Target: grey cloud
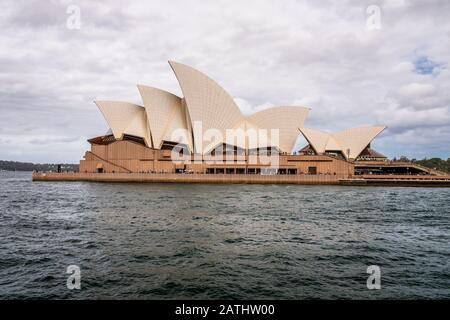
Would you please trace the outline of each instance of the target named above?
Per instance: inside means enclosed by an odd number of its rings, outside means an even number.
[[[80,140],[80,137],[48,137],[44,138],[36,138],[29,140],[29,143],[33,144],[44,145],[56,143],[69,143]]]
[[[11,13],[8,20],[7,18],[8,25],[20,28],[43,28],[55,25],[64,26],[66,19],[65,13],[66,5],[65,7],[61,1],[43,1],[31,0],[29,1],[10,1],[5,2],[5,6],[9,6],[11,9]]]

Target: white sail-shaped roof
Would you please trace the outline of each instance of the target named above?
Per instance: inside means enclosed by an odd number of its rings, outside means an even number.
[[[150,134],[144,107],[125,102],[113,101],[95,101],[95,104],[98,106],[106,120],[113,134],[116,139],[122,139],[124,134],[132,135],[143,138],[145,142],[148,146],[151,146]]]
[[[191,151],[206,154],[216,145],[229,144],[245,149],[275,147],[283,152],[290,153],[296,142],[299,129],[316,152],[320,154],[329,151],[341,151],[346,158],[355,159],[385,127],[378,126],[350,129],[332,134],[312,129],[302,128],[310,108],[293,106],[273,107],[248,116],[243,115],[231,96],[217,83],[201,72],[181,63],[169,61],[181,87],[184,97],[182,98],[163,90],[141,85],[137,85],[145,107],[129,103],[113,101],[96,101],[116,139],[122,139],[124,134],[142,137],[150,148],[160,149],[164,141],[187,144]],[[209,129],[216,129],[222,137],[213,136],[210,142],[211,135],[205,135]],[[278,136],[272,136],[273,129],[278,130]],[[232,139],[227,139],[231,132]],[[197,129],[200,122],[201,130]]]
[[[294,147],[299,134],[298,129],[299,128],[303,127],[306,118],[310,110],[309,108],[292,106],[288,107],[284,106],[273,107],[256,113],[248,117],[248,121],[254,124],[259,128],[268,130],[269,138],[271,134],[270,131],[272,129],[279,130],[278,144],[274,139],[271,138],[272,146],[277,147],[284,152],[290,153]]]
[[[345,156],[351,159],[355,159],[369,144],[372,140],[386,128],[385,126],[372,126],[368,127],[355,128],[346,130],[335,133],[333,136],[342,148],[342,150]]]
[[[261,147],[266,147],[266,145],[261,145],[263,141],[258,141],[257,133],[259,128],[255,125],[245,118],[242,118],[236,125],[233,129],[228,131],[225,143],[236,146],[242,149],[247,149]]]
[[[158,149],[160,148],[164,140],[169,141],[187,144],[192,149],[192,143],[187,123],[185,108],[180,97],[166,91],[151,87],[141,85],[137,85],[143,101],[151,133],[151,135],[154,147]],[[177,134],[183,130],[185,131],[183,139],[177,139],[176,142],[172,134],[176,131]]]
[[[203,146],[202,138],[203,134],[209,129],[216,129],[220,131],[223,136],[223,141],[225,138],[226,130],[233,128],[242,120],[243,116],[233,99],[221,86],[204,74],[186,65],[177,62],[169,61],[169,62],[178,80],[185,99],[191,122],[194,127],[196,122],[201,122],[202,126],[201,135],[194,130],[194,146],[197,152],[201,152],[205,153],[210,150],[200,150],[199,146]]]
[[[329,151],[340,151],[342,147],[333,135],[330,135],[327,142],[325,149]]]
[[[386,128],[385,126],[371,126],[367,127],[355,128],[341,131],[333,134],[313,129],[301,128],[300,130],[305,138],[316,152],[320,154],[329,151],[341,151],[344,156],[349,159],[356,159],[360,154],[370,143],[374,138]]]
[[[306,128],[300,128],[300,130],[303,135],[308,142],[315,151],[316,153],[321,154],[325,152],[328,141],[331,135],[331,134],[319,130]]]
[[[175,142],[187,145],[192,152],[193,150],[192,133],[188,124],[189,120],[187,118],[188,115],[185,109],[187,107],[182,103],[172,114],[170,120],[167,125],[164,131],[163,139],[161,140]]]

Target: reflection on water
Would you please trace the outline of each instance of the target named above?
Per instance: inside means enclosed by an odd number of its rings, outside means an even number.
[[[141,299],[190,298],[248,298],[263,299],[344,298],[354,299],[405,298],[449,298],[450,188],[380,188],[321,186],[259,185],[118,184],[70,182],[31,182],[31,173],[1,173],[0,180],[0,298],[137,298]],[[66,288],[66,267],[77,264],[81,269],[81,290],[71,291]],[[382,290],[368,290],[366,268],[370,265],[380,265],[382,274]]]

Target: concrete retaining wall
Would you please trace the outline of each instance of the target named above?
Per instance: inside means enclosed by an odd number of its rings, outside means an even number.
[[[104,182],[131,182],[148,183],[186,183],[239,184],[290,184],[313,185],[337,185],[360,186],[418,186],[441,187],[450,187],[450,176],[373,176],[359,176],[351,179],[347,176],[337,175],[270,175],[248,174],[158,174],[136,173],[33,173],[32,177],[33,181],[81,181]]]
[[[346,177],[335,175],[267,175],[245,174],[157,174],[135,173],[33,173],[32,177],[33,181],[84,181],[107,182],[132,182],[155,183],[218,183],[263,184],[308,184],[313,185],[317,184],[330,185],[335,185],[339,184],[339,180]]]

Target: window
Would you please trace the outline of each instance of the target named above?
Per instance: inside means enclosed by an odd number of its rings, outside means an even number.
[[[317,167],[308,167],[308,174],[315,175],[317,174]]]

